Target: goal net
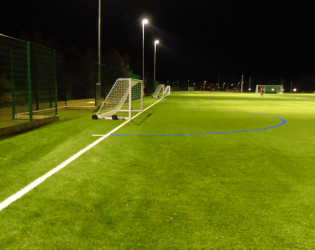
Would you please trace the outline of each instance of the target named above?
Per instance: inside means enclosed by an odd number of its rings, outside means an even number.
[[[255,93],[263,93],[261,92],[268,93],[275,93],[282,94],[283,92],[283,85],[256,85],[256,89]]]
[[[165,86],[164,91],[164,96],[166,96],[170,94],[171,92],[169,84],[168,86]]]
[[[104,101],[97,113],[97,114],[92,116],[93,119],[111,119],[115,120],[120,119],[130,119],[134,113],[143,112],[143,82],[144,81],[130,78],[120,78],[116,80],[116,81]]]
[[[165,85],[163,84],[159,84],[154,92],[152,96],[153,98],[157,98],[164,97]]]

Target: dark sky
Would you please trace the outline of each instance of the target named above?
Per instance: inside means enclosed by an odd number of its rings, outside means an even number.
[[[162,80],[190,80],[215,79],[218,74],[241,75],[266,75],[287,76],[308,73],[315,73],[315,39],[314,14],[311,7],[299,1],[294,2],[281,0],[267,1],[227,1],[197,0],[193,1],[157,0],[102,0],[102,47],[114,47],[123,54],[128,53],[133,60],[142,60],[142,30],[141,21],[143,17],[147,17],[151,24],[145,28],[146,66],[153,71],[153,40],[158,37],[162,42],[157,51],[157,79]],[[75,45],[82,50],[86,48],[97,49],[97,30],[98,0],[45,0],[39,1],[1,0],[0,32],[10,36],[18,37],[21,31],[33,32],[38,31],[44,34],[46,39],[54,37],[60,49]]]

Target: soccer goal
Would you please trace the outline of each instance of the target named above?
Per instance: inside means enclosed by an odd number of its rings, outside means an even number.
[[[130,78],[118,78],[115,83],[105,99],[105,100],[98,111],[97,114],[92,116],[93,119],[111,119],[115,120],[120,119],[131,119],[133,113],[143,112],[143,82],[144,81]]]
[[[165,86],[164,91],[164,96],[166,96],[170,94],[171,92],[170,86],[168,85],[169,86]]]
[[[165,85],[163,84],[159,84],[154,92],[152,96],[153,98],[157,98],[164,97]]]
[[[256,85],[256,89],[255,93],[261,93],[263,91],[265,93],[274,93],[283,94],[283,85]]]

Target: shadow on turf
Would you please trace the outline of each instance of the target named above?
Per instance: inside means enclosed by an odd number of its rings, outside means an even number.
[[[137,119],[133,120],[131,120],[135,125],[139,125],[138,126],[143,124],[156,110],[155,109],[151,111],[153,112],[148,113],[150,112],[143,112],[143,115],[140,115]]]

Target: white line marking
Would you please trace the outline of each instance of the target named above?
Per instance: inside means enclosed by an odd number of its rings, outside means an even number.
[[[101,137],[94,142],[89,145],[76,153],[65,161],[54,168],[25,187],[6,199],[0,203],[0,211],[1,211],[12,203],[14,202],[26,194],[39,185],[47,179],[65,167],[80,156],[95,146],[102,141],[125,125],[133,119],[142,113],[138,113],[129,120],[126,121],[112,130],[108,133],[104,135],[100,135]],[[154,105],[162,100],[164,98],[160,99],[143,110],[143,112],[150,108]]]

